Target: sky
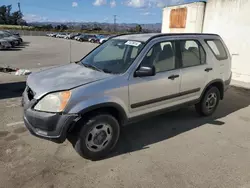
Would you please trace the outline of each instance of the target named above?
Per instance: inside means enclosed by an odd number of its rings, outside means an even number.
[[[18,10],[17,2],[21,2],[21,9],[24,15],[24,19],[28,22],[45,22],[49,21],[66,22],[72,21],[73,22],[105,22],[114,23],[114,15],[117,15],[117,23],[161,23],[162,17],[162,8],[170,3],[181,3],[185,1],[193,1],[191,0],[0,0],[0,5],[7,5],[12,4],[13,10]]]

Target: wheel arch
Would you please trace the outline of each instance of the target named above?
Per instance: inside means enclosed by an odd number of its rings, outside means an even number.
[[[206,92],[206,91],[212,87],[213,87],[213,86],[218,88],[220,93],[220,99],[222,100],[224,97],[224,84],[223,80],[219,79],[215,79],[215,80],[210,81],[205,87],[203,90],[202,94],[201,95],[200,99],[202,99],[202,98]]]
[[[68,132],[71,132],[75,130],[80,130],[77,128],[81,128],[83,126],[78,124],[78,122],[88,120],[90,116],[91,117],[95,115],[97,115],[101,113],[106,113],[110,114],[116,118],[119,123],[120,126],[124,125],[128,120],[127,114],[126,113],[124,109],[119,104],[112,102],[107,102],[103,103],[90,106],[82,110],[77,114],[79,114],[79,118],[77,122],[68,129]]]

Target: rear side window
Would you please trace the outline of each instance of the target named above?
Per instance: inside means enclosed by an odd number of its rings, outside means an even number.
[[[218,60],[223,60],[228,58],[226,51],[221,41],[217,39],[213,39],[215,40],[206,40],[206,42],[211,50],[212,50],[213,53]]]
[[[201,65],[206,63],[206,55],[204,50],[198,41],[194,40],[184,40],[180,41],[180,47],[182,59],[182,66],[183,68],[188,67],[196,66]]]

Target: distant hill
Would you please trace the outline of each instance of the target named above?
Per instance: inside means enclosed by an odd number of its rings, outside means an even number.
[[[61,24],[67,25],[69,28],[76,29],[90,29],[98,27],[102,28],[102,30],[110,31],[114,29],[114,24],[112,23],[107,23],[89,22],[48,22],[33,22],[28,24],[31,26],[39,26],[51,24],[54,27]],[[140,24],[144,31],[145,30],[151,32],[160,32],[161,30],[161,23],[157,23],[153,24]],[[117,23],[116,26],[116,30],[119,31],[125,31],[136,27],[137,23]]]

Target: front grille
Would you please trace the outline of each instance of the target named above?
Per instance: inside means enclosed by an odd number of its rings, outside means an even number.
[[[35,94],[31,89],[31,87],[30,89],[27,85],[27,91],[26,89],[28,98],[30,101],[34,98]]]

